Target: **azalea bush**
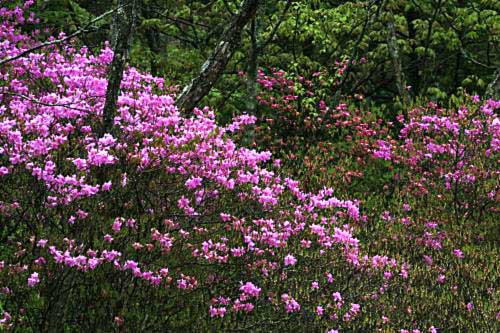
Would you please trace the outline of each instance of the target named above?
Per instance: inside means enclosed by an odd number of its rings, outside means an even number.
[[[498,274],[494,263],[499,260],[498,242],[495,236],[498,232],[499,173],[498,168],[500,125],[498,117],[499,102],[465,94],[452,99],[446,107],[427,101],[416,101],[405,113],[394,117],[383,113],[377,108],[347,101],[339,104],[329,103],[312,93],[321,90],[321,82],[308,81],[315,110],[323,110],[321,120],[326,126],[306,126],[310,132],[305,138],[314,138],[309,145],[295,145],[301,137],[302,121],[289,118],[299,110],[307,110],[307,103],[300,104],[300,92],[285,99],[298,103],[286,103],[286,110],[270,103],[279,99],[283,85],[280,80],[267,77],[261,86],[262,127],[267,128],[271,122],[264,119],[267,114],[277,111],[278,127],[286,126],[294,130],[286,132],[289,137],[281,138],[278,131],[273,132],[273,142],[283,142],[280,146],[274,146],[274,153],[288,157],[285,169],[299,174],[302,181],[310,187],[326,184],[336,189],[338,195],[358,199],[362,217],[356,227],[361,243],[367,245],[367,250],[397,258],[408,265],[408,278],[396,288],[379,298],[380,303],[367,311],[377,314],[379,329],[392,331],[411,330],[417,323],[431,325],[443,331],[496,331],[499,319],[499,294],[496,285]],[[300,78],[287,80],[287,91],[295,91]],[[446,320],[440,320],[441,315],[435,308],[448,309]],[[279,72],[272,77],[295,77],[289,73]],[[381,303],[392,311],[383,310]]]
[[[329,109],[335,100],[335,94],[349,61],[336,62],[333,71],[323,70],[315,72],[309,75],[297,75],[273,68],[268,70],[259,69],[257,75],[257,83],[259,90],[256,100],[258,108],[257,142],[276,152],[290,153],[292,151],[303,151],[316,144],[323,139],[335,124],[338,116]],[[284,155],[291,160],[295,158],[291,155]]]
[[[270,153],[239,147],[231,140],[231,134],[254,122],[254,117],[241,115],[224,127],[218,126],[210,109],[195,109],[191,116],[181,115],[175,106],[171,90],[162,80],[130,67],[124,75],[113,128],[103,128],[102,121],[107,68],[114,53],[106,46],[98,55],[70,43],[47,47],[14,59],[1,69],[3,79],[0,89],[1,195],[1,265],[0,271],[2,328],[30,331],[49,330],[109,330],[218,329],[262,327],[316,327],[320,328],[355,327],[362,312],[362,299],[387,289],[401,267],[396,260],[383,256],[371,257],[360,251],[350,223],[359,219],[357,202],[335,199],[333,189],[325,188],[316,193],[302,192],[299,182],[281,174],[278,160],[272,160]],[[22,32],[30,1],[22,8],[2,9],[2,58],[13,57],[39,44],[41,38],[55,38]],[[36,23],[32,14],[27,23]]]

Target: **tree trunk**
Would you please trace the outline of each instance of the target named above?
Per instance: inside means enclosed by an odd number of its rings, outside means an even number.
[[[128,57],[132,36],[136,22],[137,8],[139,0],[118,0],[117,3],[118,8],[113,18],[111,37],[111,44],[114,54],[111,64],[108,70],[108,83],[106,93],[106,98],[103,112],[104,124],[103,128],[104,132],[110,131],[112,128],[117,106],[116,105],[119,93],[125,65]]]
[[[246,85],[247,87],[247,97],[246,106],[248,114],[254,115],[256,108],[256,94],[258,62],[258,55],[259,51],[256,38],[256,21],[257,20],[253,19],[251,25],[251,47],[248,64],[247,77]]]
[[[402,68],[401,60],[399,52],[399,47],[397,43],[396,33],[394,23],[391,19],[387,24],[388,30],[388,38],[387,43],[388,49],[391,59],[393,68],[396,87],[400,98],[404,105],[406,105],[407,99],[406,89],[406,85]]]
[[[494,78],[487,87],[485,95],[490,98],[497,100],[500,100],[500,67],[498,67],[494,74]]]
[[[255,16],[257,8],[259,4],[259,0],[244,0],[241,5],[241,8],[238,14],[234,16],[227,29],[223,32],[222,36],[217,45],[212,53],[203,65],[197,77],[193,79],[189,85],[185,87],[180,95],[177,99],[176,104],[180,109],[190,113],[193,109],[202,98],[208,94],[210,90],[222,73],[239,43],[241,36],[241,32],[248,22]]]
[[[257,99],[256,101],[257,93],[257,87],[258,65],[258,57],[260,49],[257,43],[257,23],[255,17],[251,23],[250,33],[251,45],[247,68],[246,89],[247,93],[246,100],[246,110],[249,115],[257,116]],[[255,129],[253,125],[249,125],[245,134],[244,143],[248,145],[252,145],[255,140]]]
[[[407,84],[412,85],[412,92],[418,93],[419,91],[420,78],[419,75],[419,58],[416,51],[417,47],[415,43],[411,43],[411,51],[409,55],[409,60],[406,69],[407,77],[406,75]],[[408,36],[408,40],[417,40],[417,32],[414,25],[414,21],[419,18],[419,13],[414,9],[407,12],[405,16],[407,24]]]

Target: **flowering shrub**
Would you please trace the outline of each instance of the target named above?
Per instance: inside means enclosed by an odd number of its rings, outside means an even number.
[[[272,69],[267,75],[262,69],[258,71],[257,83],[260,89],[256,98],[259,106],[258,142],[274,150],[284,149],[286,151],[290,148],[295,151],[305,149],[321,140],[334,125],[338,116],[331,112],[329,105],[337,87],[340,83],[340,79],[349,62],[336,62],[333,75],[325,70],[313,73],[309,79],[304,76],[295,76],[282,70]]]
[[[365,328],[406,332],[432,326],[430,331],[462,329],[493,331],[498,324],[498,291],[494,284],[499,275],[491,265],[498,260],[494,235],[498,233],[497,220],[499,195],[498,176],[499,102],[492,100],[481,101],[477,96],[463,95],[445,108],[430,102],[416,103],[405,116],[400,114],[394,120],[372,108],[357,107],[349,102],[332,106],[316,97],[314,106],[325,109],[321,121],[329,124],[328,129],[312,127],[308,136],[314,144],[294,146],[300,138],[303,123],[291,120],[278,126],[289,126],[280,147],[274,146],[275,151],[289,158],[283,167],[298,173],[304,183],[313,188],[323,183],[334,187],[340,195],[358,199],[362,209],[359,224],[354,225],[360,240],[376,253],[398,258],[405,263],[401,273],[405,278],[398,287],[376,297],[378,305],[363,309],[379,318]],[[284,119],[305,105],[289,104],[285,111],[262,102],[262,115],[279,110],[273,118]],[[278,100],[281,93],[279,81],[267,80],[274,82],[261,89],[267,101]],[[442,322],[436,314],[436,307],[457,309],[446,321]],[[289,91],[295,91],[296,79],[288,81]],[[310,92],[316,92],[319,84],[311,80]],[[279,132],[268,131],[274,134],[273,142],[280,142]],[[474,311],[474,303],[481,305],[481,311]],[[296,100],[300,94],[296,94],[286,100]],[[278,77],[288,77],[286,73],[280,72]],[[262,119],[265,128],[269,123]],[[383,307],[392,309],[389,314]]]
[[[129,67],[124,74],[113,128],[103,128],[107,68],[114,54],[106,45],[98,54],[72,43],[48,46],[20,55],[49,37],[25,26],[36,24],[36,18],[27,12],[33,1],[26,1],[23,7],[1,8],[0,59],[17,57],[0,68],[0,260],[0,329],[27,331],[141,331],[252,331],[387,332],[496,331],[500,315],[495,262],[499,258],[492,239],[498,203],[498,147],[499,139],[498,102],[465,96],[458,107],[441,108],[433,104],[417,105],[394,122],[375,111],[370,112],[347,103],[335,105],[327,93],[336,86],[347,63],[338,63],[337,75],[328,83],[319,72],[310,80],[293,78],[280,70],[269,76],[259,73],[261,113],[256,116],[240,115],[224,127],[217,123],[212,109],[195,109],[190,117],[179,113],[174,104],[174,90],[161,79]],[[285,158],[283,162],[272,158],[271,153],[238,146],[238,132],[255,122],[258,144]],[[302,183],[287,175],[291,172],[301,177]]]
[[[375,222],[385,224],[383,242],[390,240],[386,254],[399,253],[405,255],[405,261],[411,265],[404,305],[412,316],[419,322],[426,320],[436,324],[432,314],[437,304],[443,308],[457,308],[456,312],[441,327],[462,327],[469,330],[494,331],[498,323],[498,291],[495,284],[498,274],[490,264],[498,260],[498,252],[492,248],[498,211],[499,190],[498,183],[498,169],[495,165],[498,160],[500,125],[496,111],[500,106],[499,101],[487,100],[481,103],[477,96],[465,96],[454,106],[442,109],[433,103],[412,108],[406,117],[398,116],[401,126],[396,140],[374,136],[367,151],[367,163],[373,159],[375,164],[381,161],[392,176],[386,185],[387,190],[385,207],[376,204],[380,217],[374,216]],[[473,312],[473,303],[481,305],[481,310]],[[432,299],[433,305],[429,304],[425,299]]]
[[[400,268],[398,261],[384,256],[371,257],[361,251],[350,224],[360,219],[357,202],[336,199],[331,188],[325,188],[317,193],[303,192],[298,182],[283,175],[269,153],[238,147],[230,138],[232,133],[255,121],[255,117],[240,115],[225,127],[218,126],[210,109],[195,109],[192,118],[179,113],[163,80],[130,68],[124,74],[113,128],[106,130],[102,124],[107,67],[114,56],[108,46],[97,54],[71,44],[49,46],[14,59],[1,68],[0,101],[0,216],[2,228],[0,235],[0,302],[3,315],[1,328],[29,330],[109,330],[120,327],[132,330],[232,329],[249,329],[255,325],[296,328],[314,325],[320,329],[357,326],[365,298],[387,290]],[[31,36],[22,31],[26,11],[33,2],[28,0],[22,8],[2,8],[0,58],[14,57],[37,45],[42,37],[36,30]],[[28,14],[28,24],[36,21]]]

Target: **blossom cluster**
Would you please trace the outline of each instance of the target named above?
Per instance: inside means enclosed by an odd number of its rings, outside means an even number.
[[[362,252],[350,223],[360,219],[357,201],[337,199],[330,187],[313,194],[302,190],[299,182],[283,175],[269,153],[238,146],[230,137],[233,133],[256,121],[255,116],[237,115],[227,127],[218,125],[213,111],[207,108],[193,110],[191,115],[181,115],[164,80],[132,68],[125,70],[112,128],[104,128],[102,119],[107,83],[106,74],[114,52],[107,46],[96,54],[73,43],[46,47],[13,60],[1,69],[0,103],[0,215],[10,233],[1,236],[9,239],[2,254],[1,285],[7,298],[2,326],[9,322],[23,326],[25,316],[50,320],[36,312],[41,310],[15,301],[18,294],[30,292],[47,298],[48,310],[59,294],[46,295],[46,290],[59,289],[77,295],[76,281],[90,279],[97,284],[117,286],[140,286],[146,296],[160,289],[170,296],[183,295],[197,306],[201,302],[210,317],[224,318],[229,313],[252,313],[260,309],[271,309],[282,317],[293,313],[314,314],[326,319],[322,326],[334,326],[351,321],[360,314],[361,299],[347,305],[323,292],[317,293],[313,304],[296,284],[311,282],[302,280],[302,270],[307,269],[315,280],[325,280],[323,291],[338,287],[328,271],[338,269],[338,283],[349,278],[340,268],[360,276],[382,276],[383,271],[397,273],[400,267],[396,260],[381,256],[383,264]],[[24,12],[33,2],[26,2],[24,8],[2,9],[0,58],[13,57],[39,44],[38,31],[30,35],[23,32]],[[362,293],[372,293],[371,288],[388,288],[391,279],[380,279]],[[116,307],[115,325],[125,323]],[[66,285],[65,275],[76,274],[73,281]],[[206,292],[214,294],[212,300],[201,300]],[[308,262],[316,260],[319,265],[309,267]],[[81,306],[77,297],[72,306]]]

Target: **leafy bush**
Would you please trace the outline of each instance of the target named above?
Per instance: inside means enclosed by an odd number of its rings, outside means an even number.
[[[240,148],[230,139],[231,133],[256,120],[242,114],[226,127],[217,126],[212,111],[196,109],[190,118],[179,114],[163,80],[130,68],[125,72],[113,128],[108,134],[101,124],[107,69],[114,53],[107,47],[93,56],[86,48],[76,49],[72,44],[48,47],[9,62],[2,70],[0,130],[2,249],[0,281],[2,285],[3,327],[28,331],[49,330],[107,330],[124,326],[127,330],[198,329],[219,329],[260,327],[326,327],[339,325],[321,318],[342,319],[346,326],[355,326],[362,296],[388,287],[391,279],[383,278],[383,270],[397,272],[399,268],[395,260],[380,256],[374,261],[362,255],[349,223],[359,218],[356,202],[337,200],[328,187],[315,194],[302,192],[298,182],[279,174],[278,162],[272,162],[270,153]],[[40,42],[18,30],[24,21],[22,9],[3,9],[2,17],[3,58],[19,54]]]

